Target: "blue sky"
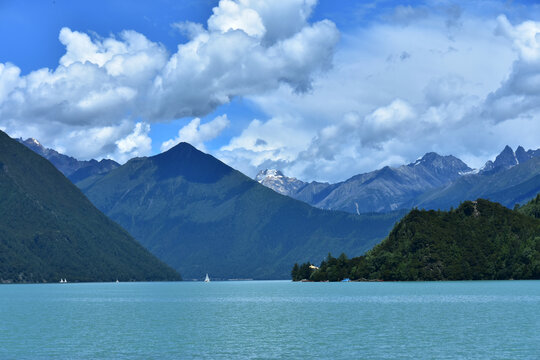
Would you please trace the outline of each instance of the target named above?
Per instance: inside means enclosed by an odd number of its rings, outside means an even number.
[[[0,127],[13,137],[35,137],[47,146],[82,159],[108,157],[122,161],[163,151],[180,141],[187,141],[251,176],[264,167],[278,167],[288,175],[308,180],[337,181],[387,165],[398,165],[412,161],[429,151],[458,156],[475,168],[498,153],[506,145],[539,148],[540,118],[540,43],[540,7],[532,1],[365,1],[292,0],[279,2],[261,0],[127,1],[0,1]]]

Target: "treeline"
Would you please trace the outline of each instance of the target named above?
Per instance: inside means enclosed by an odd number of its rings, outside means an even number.
[[[295,265],[292,272],[293,280],[330,281],[340,281],[346,278],[353,280],[415,281],[420,280],[492,280],[515,279],[540,279],[540,195],[526,205],[513,211],[506,208],[499,204],[480,199],[462,203],[459,208],[448,211],[430,211],[414,209],[397,224],[386,239],[363,256],[349,259],[343,254],[336,258],[329,255],[320,265],[318,269],[309,264]]]

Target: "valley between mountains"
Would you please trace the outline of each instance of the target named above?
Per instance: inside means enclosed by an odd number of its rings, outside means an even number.
[[[207,272],[215,279],[288,279],[293,263],[323,261],[329,253],[356,256],[364,254],[387,237],[396,223],[414,207],[445,210],[457,207],[464,201],[485,198],[512,208],[518,203],[523,204],[540,193],[540,151],[506,148],[492,161],[488,161],[482,169],[474,170],[454,156],[429,153],[412,163],[398,167],[386,167],[334,184],[315,182],[307,183],[284,175],[278,170],[261,171],[254,180],[186,143],[181,143],[160,155],[133,159],[122,165],[109,160],[80,161],[44,147],[35,139],[17,140],[48,160],[80,189],[96,208],[123,228],[148,251],[177,272],[150,277],[155,280],[178,279],[178,272],[186,279],[202,279]],[[45,254],[54,253],[55,264],[61,267],[46,274],[39,269],[2,269],[0,276],[5,281],[52,281],[63,272],[62,260],[75,236],[51,236],[42,247]],[[4,248],[14,249],[22,243],[41,238],[39,234],[62,233],[65,229],[44,221],[39,228],[27,230],[23,238],[14,235],[3,239]],[[22,171],[15,175],[7,161],[2,161],[3,187],[8,186],[7,173],[11,183],[24,183],[28,175]],[[33,203],[52,210],[60,195],[40,200],[41,192],[52,192],[32,184],[32,191],[36,192]],[[29,166],[37,171],[41,167],[30,165],[37,157],[15,147],[16,141],[3,135],[2,142],[17,149],[17,157],[29,159]],[[96,277],[80,276],[77,281],[101,281],[114,278],[114,269],[107,264],[108,271]],[[94,248],[107,254],[98,257],[111,259],[120,254],[102,245]],[[40,170],[30,176],[41,179],[63,175]],[[8,199],[24,199],[29,190],[25,189]],[[94,231],[106,231],[102,225],[84,223]],[[24,234],[20,230],[4,222],[4,229],[11,227],[12,234]],[[35,246],[31,243],[24,252],[36,254]],[[53,211],[53,217],[67,219],[68,215]],[[5,200],[2,205],[4,213],[13,203]],[[126,279],[143,279],[125,272]],[[41,259],[44,269],[52,265]],[[89,257],[85,262],[100,264]],[[24,210],[26,215],[36,210]],[[55,249],[49,248],[55,240]],[[67,179],[62,182],[71,185]]]

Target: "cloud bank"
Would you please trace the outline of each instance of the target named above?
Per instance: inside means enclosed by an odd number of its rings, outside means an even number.
[[[288,175],[306,180],[337,181],[387,165],[399,165],[412,161],[429,151],[459,156],[473,167],[481,166],[488,158],[493,157],[506,145],[539,148],[540,125],[540,22],[526,21],[514,25],[503,15],[481,17],[464,9],[452,7],[431,12],[427,7],[398,6],[389,16],[397,21],[380,21],[343,35],[344,40],[337,52],[332,71],[314,81],[312,92],[299,96],[281,88],[263,96],[250,96],[269,115],[268,120],[254,120],[244,132],[235,137],[216,154],[231,165],[251,175],[260,169],[275,167],[283,170]],[[278,131],[288,138],[285,142],[275,135]]]
[[[330,68],[339,33],[333,22],[325,20],[309,24],[308,19],[316,2],[312,0],[296,0],[285,2],[258,0],[221,0],[206,24],[182,23],[174,25],[189,36],[189,41],[178,45],[177,51],[171,54],[163,45],[151,41],[142,34],[132,31],[124,31],[117,35],[103,38],[67,28],[61,28],[59,39],[66,49],[56,69],[43,68],[22,76],[16,64],[0,64],[0,125],[13,136],[35,136],[43,143],[80,158],[109,157],[122,161],[134,156],[148,154],[150,124],[186,117],[199,117],[207,114],[238,96],[256,95],[285,85],[300,93],[310,90],[314,75]],[[200,139],[207,138],[208,126],[223,127],[223,120],[201,125],[192,122]],[[187,128],[179,137],[187,136]]]
[[[359,2],[346,8],[358,8],[356,23],[340,30],[330,20],[310,21],[316,7],[316,0],[221,0],[205,23],[177,22],[172,27],[188,39],[172,51],[134,31],[125,31],[105,38],[63,27],[58,39],[66,48],[55,69],[43,68],[24,75],[15,64],[0,64],[0,127],[13,136],[34,136],[46,145],[79,158],[110,157],[122,161],[134,156],[149,155],[152,149],[151,124],[188,117],[187,124],[160,144],[163,152],[181,141],[187,141],[251,176],[260,169],[274,167],[303,180],[337,181],[387,165],[397,165],[409,162],[429,151],[456,155],[475,168],[498,153],[505,145],[540,148],[540,22],[527,19],[536,16],[532,10],[517,15],[512,4],[494,1],[456,5],[448,2],[421,1],[416,5]],[[232,114],[204,118],[236,97],[242,97],[260,113],[244,126]],[[369,19],[360,17],[368,7]]]

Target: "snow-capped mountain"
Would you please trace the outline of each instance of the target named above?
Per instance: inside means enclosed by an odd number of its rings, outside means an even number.
[[[392,211],[397,209],[409,207],[412,199],[427,190],[444,185],[465,173],[472,170],[465,163],[453,156],[441,156],[435,153],[428,153],[413,163],[395,168],[387,167],[371,172],[354,176],[346,181],[334,184],[315,182],[307,183],[297,179],[284,176],[282,172],[277,170],[264,170],[257,175],[256,180],[262,184],[282,194],[287,195],[323,209],[340,210],[355,213]]]
[[[507,145],[494,161],[488,161],[482,169],[471,169],[461,160],[453,156],[441,156],[432,152],[426,154],[415,162],[397,167],[387,167],[367,173],[356,175],[345,181],[333,184],[313,182],[307,183],[297,179],[285,177],[279,170],[267,170],[259,173],[256,178],[260,183],[281,193],[323,209],[341,210],[353,213],[378,212],[385,212],[398,209],[406,209],[416,206],[435,209],[458,206],[461,201],[472,200],[482,196],[512,207],[514,203],[528,200],[540,190],[540,170],[535,165],[540,156],[540,150],[525,150],[520,145],[515,152]],[[507,176],[508,181],[504,182],[496,180]],[[506,173],[515,168],[521,171],[513,171],[511,176]]]
[[[256,175],[255,180],[267,187],[272,189],[277,192],[281,194],[294,197],[293,194],[297,193],[300,189],[306,185],[307,183],[304,182],[295,178],[286,177],[281,171],[274,169],[266,169],[262,170]]]

